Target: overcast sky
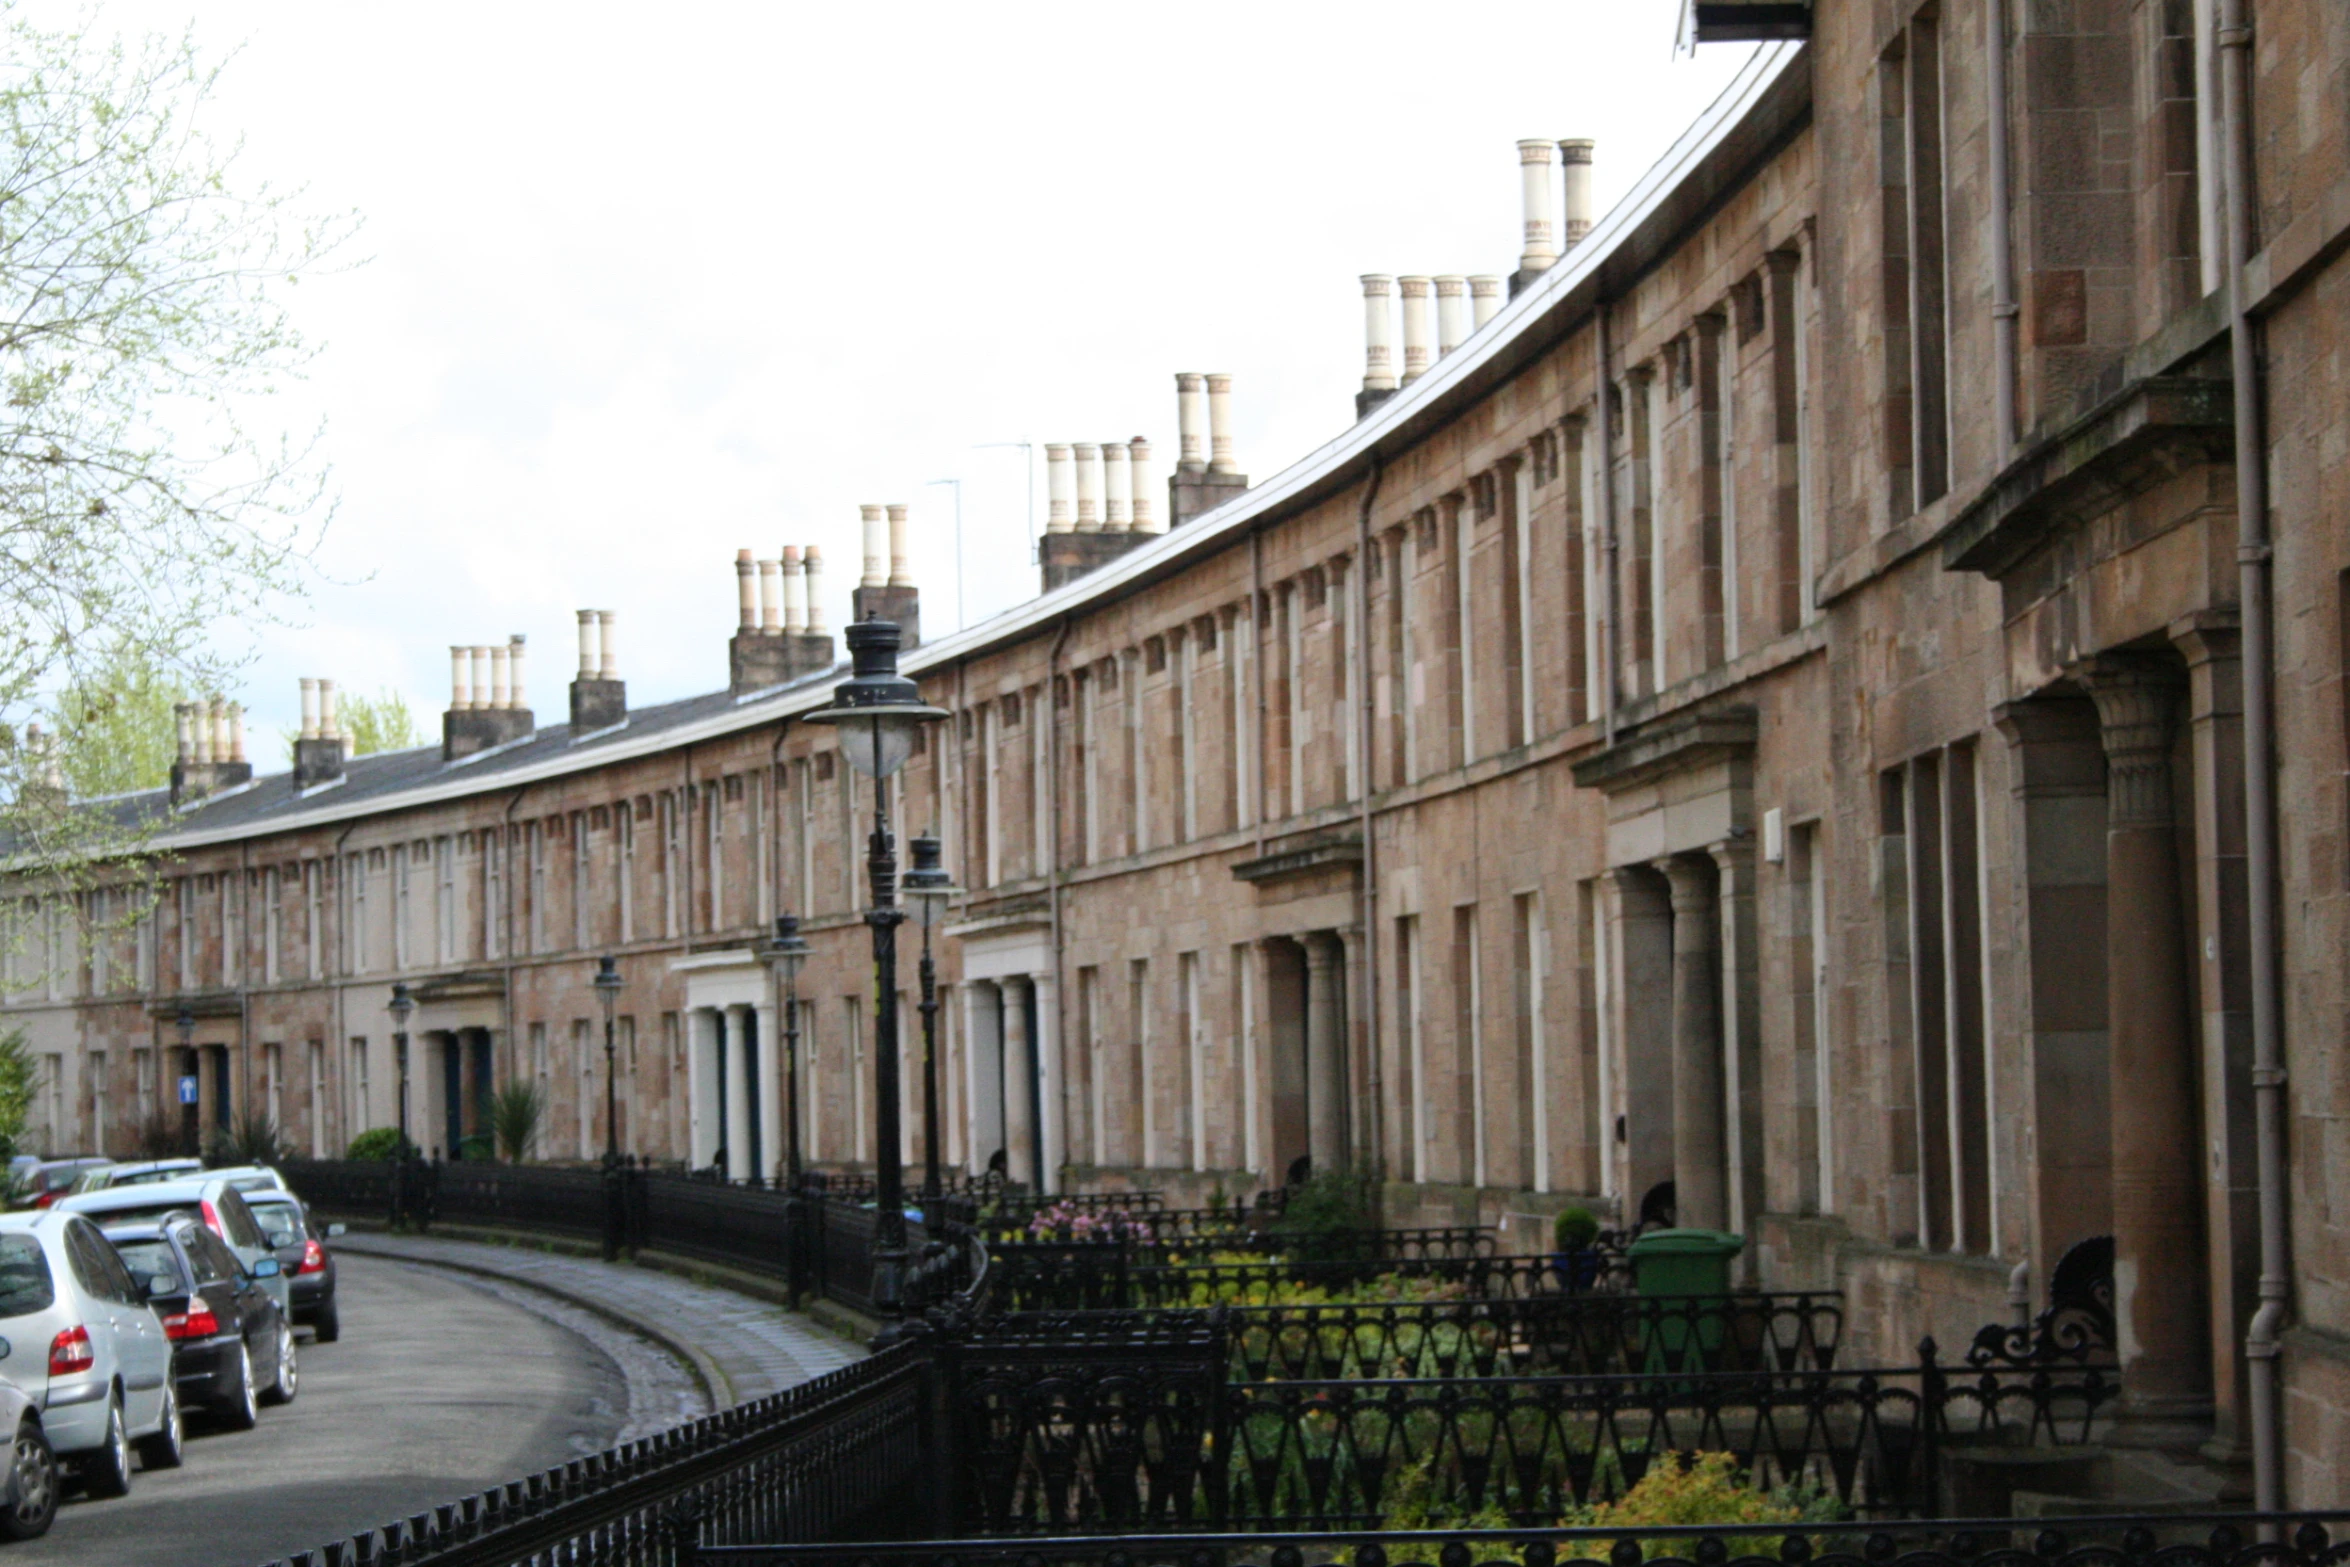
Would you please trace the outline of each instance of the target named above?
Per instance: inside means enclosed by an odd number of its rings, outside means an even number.
[[[1337,433],[1361,379],[1360,272],[1510,272],[1519,250],[1518,137],[1595,136],[1598,205],[1609,206],[1736,73],[1747,45],[1674,58],[1675,0],[1546,0],[1533,4],[874,5],[159,3],[111,0],[100,28],[176,31],[192,18],[208,50],[235,50],[214,128],[245,135],[247,173],[308,186],[313,206],[363,214],[356,269],[303,282],[294,303],[325,353],[282,414],[296,428],[322,416],[342,509],[320,555],[327,580],[291,631],[264,631],[245,697],[261,730],[293,719],[298,675],[405,691],[429,733],[447,699],[447,644],[530,637],[532,702],[544,722],[562,717],[577,607],[617,608],[632,702],[661,701],[723,684],[736,548],[820,543],[836,629],[856,573],[858,502],[910,501],[926,626],[955,626],[954,489],[925,481],[961,478],[967,615],[974,621],[1032,594],[1023,452],[983,443],[1149,438],[1172,466],[1176,370],[1231,372],[1240,465],[1260,481]]]

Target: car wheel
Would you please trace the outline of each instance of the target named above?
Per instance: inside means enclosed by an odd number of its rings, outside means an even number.
[[[339,1320],[336,1306],[330,1301],[319,1308],[314,1319],[314,1338],[317,1343],[334,1343],[339,1337]]]
[[[261,1402],[275,1406],[290,1405],[296,1397],[298,1385],[298,1363],[295,1336],[291,1327],[281,1319],[278,1329],[275,1374],[272,1384],[262,1395]]]
[[[82,1461],[81,1472],[85,1490],[94,1497],[111,1498],[124,1496],[130,1489],[132,1473],[132,1452],[122,1408],[120,1393],[110,1394],[105,1438],[102,1446]]]
[[[13,1448],[13,1460],[16,1501],[0,1513],[0,1539],[21,1540],[36,1538],[48,1532],[60,1501],[59,1464],[38,1422],[28,1418],[18,1428]]]
[[[236,1381],[227,1399],[222,1402],[219,1412],[224,1423],[231,1430],[244,1431],[253,1429],[258,1422],[259,1412],[249,1346],[239,1343],[236,1365]]]
[[[139,1440],[138,1449],[142,1467],[150,1471],[174,1469],[181,1465],[184,1452],[184,1424],[176,1388],[167,1377],[164,1390],[162,1423],[157,1432]]]

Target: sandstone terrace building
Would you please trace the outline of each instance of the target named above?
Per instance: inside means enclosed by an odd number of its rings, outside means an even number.
[[[2019,8],[1995,53],[1982,4],[1822,6],[1806,43],[1769,45],[1640,186],[1553,267],[1531,257],[1506,308],[1317,453],[1218,505],[1203,456],[1178,464],[1166,536],[1057,547],[1073,581],[906,660],[948,720],[902,775],[901,831],[936,823],[967,895],[941,941],[947,1155],[1061,1187],[1144,1183],[1187,1197],[1276,1183],[1299,1156],[1382,1169],[1391,1219],[1506,1221],[1510,1245],[1541,1247],[1540,1217],[1572,1201],[1628,1217],[1669,1179],[1683,1220],[1743,1231],[1756,1282],[1846,1291],[1858,1353],[1902,1356],[1923,1332],[1959,1344],[2084,1238],[2112,1234],[2131,1417],[2232,1464],[2252,1439],[2245,1337],[2258,1299],[2250,907],[2273,896],[2282,971],[2291,1316],[2280,1358],[2292,1502],[2338,1503],[2350,1401],[2350,1080],[2344,1077],[2345,667],[2350,18],[2323,0],[2262,0],[2250,63],[2253,173],[2244,307],[2258,323],[2259,385],[2236,384],[2224,253],[2222,43],[2203,7],[2109,1]],[[392,1117],[389,984],[415,986],[419,1139],[474,1130],[487,1082],[536,1075],[553,1099],[541,1153],[584,1158],[603,1144],[593,959],[621,958],[621,1141],[644,1154],[772,1172],[782,1146],[775,1022],[753,943],[776,912],[801,914],[817,952],[801,981],[806,1155],[825,1167],[869,1159],[870,1001],[859,857],[869,804],[807,713],[836,679],[799,646],[718,693],[445,761],[435,749],[354,761],[324,790],[266,777],[175,821],[158,911],[112,952],[80,947],[69,912],[26,902],[10,1013],[53,1065],[41,1110],[53,1145],[122,1147],[183,1071],[174,1018],[192,1011],[207,1103],[263,1106],[309,1151]],[[2274,540],[2278,885],[2248,881],[2234,400],[2259,397]],[[1992,65],[2005,72],[2004,177],[1994,159]]]

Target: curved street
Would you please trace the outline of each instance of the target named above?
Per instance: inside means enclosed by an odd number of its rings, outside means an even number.
[[[137,1473],[129,1497],[110,1501],[70,1500],[46,1539],[0,1550],[0,1567],[249,1567],[610,1445],[631,1427],[631,1389],[681,1384],[683,1371],[666,1352],[581,1311],[522,1288],[440,1269],[344,1253],[338,1257],[342,1336],[336,1344],[302,1343],[300,1393],[291,1407],[266,1409],[256,1431],[232,1434],[192,1417],[186,1465],[178,1471]]]

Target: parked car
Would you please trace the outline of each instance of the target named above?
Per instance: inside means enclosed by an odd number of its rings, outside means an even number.
[[[274,1168],[261,1165],[217,1168],[206,1173],[211,1178],[226,1181],[242,1194],[249,1195],[263,1191],[288,1191],[283,1178]]]
[[[14,1433],[9,1444],[9,1462],[0,1495],[0,1540],[35,1539],[48,1531],[59,1504],[62,1481],[58,1461],[48,1440],[37,1403],[13,1384],[0,1383],[0,1430]]]
[[[202,1172],[202,1162],[194,1158],[173,1158],[97,1165],[80,1171],[70,1190],[75,1195],[133,1184],[142,1184],[189,1177]]]
[[[69,1158],[45,1160],[35,1166],[26,1180],[24,1190],[33,1208],[47,1208],[69,1192],[83,1171],[108,1166],[112,1161],[94,1156],[78,1156]]]
[[[38,1404],[45,1435],[55,1453],[74,1463],[85,1489],[97,1496],[120,1496],[130,1488],[134,1447],[146,1469],[176,1468],[182,1457],[182,1415],[171,1376],[172,1345],[143,1291],[114,1249],[85,1215],[54,1211],[0,1216],[0,1375]]]
[[[292,1403],[298,1389],[298,1361],[292,1326],[262,1285],[203,1223],[181,1213],[163,1219],[110,1225],[103,1232],[138,1280],[173,1346],[172,1373],[181,1407],[206,1407],[234,1430],[249,1430],[257,1423],[260,1405]],[[263,1258],[265,1269],[280,1268],[277,1257]]]
[[[91,1217],[101,1224],[127,1223],[139,1219],[155,1220],[176,1212],[192,1213],[228,1246],[248,1272],[259,1278],[284,1313],[291,1313],[290,1284],[279,1268],[264,1273],[256,1266],[265,1256],[274,1260],[274,1252],[240,1193],[226,1181],[209,1176],[145,1184],[63,1198],[58,1206]]]
[[[335,1263],[324,1241],[345,1234],[345,1225],[333,1222],[321,1227],[314,1222],[305,1204],[288,1192],[262,1191],[248,1195],[247,1202],[291,1280],[290,1293],[293,1322],[312,1327],[319,1343],[334,1343],[339,1337],[339,1316],[335,1301]]]

